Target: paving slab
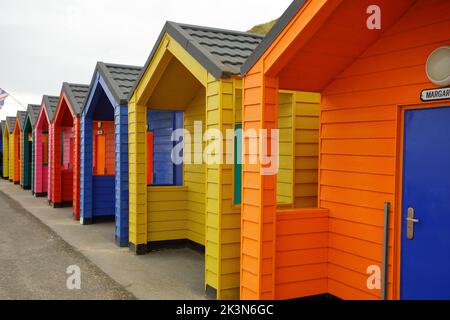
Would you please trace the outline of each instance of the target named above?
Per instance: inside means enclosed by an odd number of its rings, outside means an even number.
[[[128,248],[119,248],[114,242],[114,223],[101,223],[87,226],[83,226],[73,219],[72,208],[55,209],[50,207],[45,198],[36,198],[28,191],[22,191],[19,186],[10,183],[4,180],[0,180],[0,192],[18,203],[25,210],[51,229],[69,245],[79,252],[108,276],[122,286],[138,299],[157,300],[201,300],[206,299],[204,293],[204,255],[188,248],[184,249],[168,249],[142,256],[137,256],[130,252]],[[0,216],[4,209],[0,203]],[[1,225],[9,223],[3,220]]]

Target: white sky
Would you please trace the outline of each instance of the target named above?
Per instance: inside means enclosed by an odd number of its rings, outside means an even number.
[[[89,84],[97,61],[143,66],[166,20],[236,30],[245,31],[257,24],[268,22],[279,17],[290,4],[292,0],[37,0],[0,0],[0,87],[11,93],[23,104],[41,104],[42,94],[59,95],[63,81]],[[20,106],[9,97],[0,113],[0,119],[15,114]]]

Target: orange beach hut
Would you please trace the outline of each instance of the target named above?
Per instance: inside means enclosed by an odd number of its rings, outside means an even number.
[[[21,124],[25,121],[26,115],[26,111],[18,111],[15,119],[16,119],[14,124],[12,136],[12,147],[11,149],[13,153],[12,160],[13,173],[12,178],[12,182],[19,185],[21,180],[21,160],[22,156],[21,143]]]
[[[450,129],[450,88],[449,46],[450,42],[450,2],[446,0],[331,0],[315,1],[294,1],[267,37],[243,66],[244,84],[244,127],[276,129],[279,106],[276,92],[280,89],[300,90],[321,93],[320,133],[319,204],[308,209],[283,210],[276,206],[276,176],[265,176],[260,173],[262,166],[244,166],[244,184],[242,217],[241,299],[283,299],[328,294],[345,299],[450,299],[450,232],[450,166]]]

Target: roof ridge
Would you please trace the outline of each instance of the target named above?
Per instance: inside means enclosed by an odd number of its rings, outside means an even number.
[[[226,41],[234,43],[254,43],[258,44],[261,42],[254,39],[254,41],[238,40],[237,38],[236,40],[226,39],[219,38],[218,36],[206,36],[206,35],[201,38],[203,39],[218,40],[225,42]]]
[[[135,65],[132,65],[118,64],[112,63],[108,63],[99,61],[99,63],[103,63],[105,66],[109,66],[114,67],[128,69],[134,69],[139,70],[143,68]]]
[[[215,32],[219,32],[232,34],[239,35],[245,35],[254,37],[259,38],[264,38],[264,36],[262,35],[250,32],[233,30],[229,29],[226,29],[211,27],[204,26],[191,24],[180,23],[173,21],[166,21],[168,22],[176,24],[182,27],[199,29],[211,31]]]
[[[63,82],[63,84],[66,84],[72,87],[73,86],[77,86],[84,87],[88,86],[88,85],[77,83],[67,82]]]

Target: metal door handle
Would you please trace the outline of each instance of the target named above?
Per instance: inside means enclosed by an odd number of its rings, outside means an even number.
[[[409,218],[405,219],[409,222],[418,223],[420,223],[420,220],[411,218]]]
[[[408,208],[408,217],[406,218],[407,224],[407,239],[410,240],[414,240],[415,232],[415,224],[420,222],[420,220],[415,218],[415,209],[413,208]]]

